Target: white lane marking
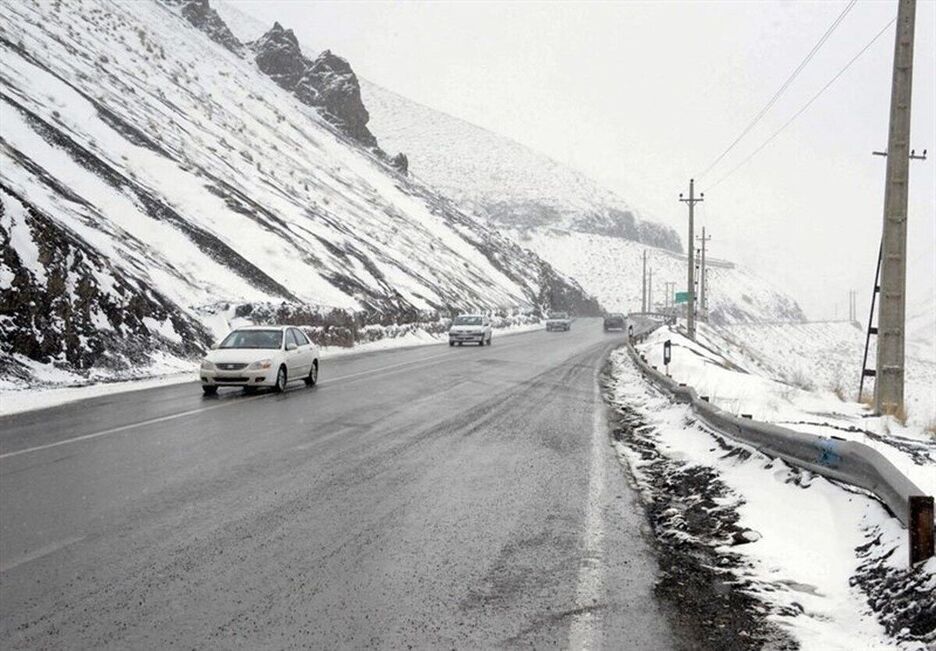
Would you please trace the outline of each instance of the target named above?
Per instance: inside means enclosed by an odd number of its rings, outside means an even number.
[[[70,545],[85,539],[87,536],[74,536],[62,540],[45,545],[12,560],[0,564],[0,573],[4,573],[14,568],[24,564],[38,559],[53,553]]]
[[[238,399],[218,405],[209,406],[146,420],[58,441],[51,443],[0,454],[0,460],[80,442],[127,431],[214,410],[268,397],[272,394],[264,394],[251,397]],[[452,356],[452,350],[446,353],[395,364],[337,377],[321,383],[325,386],[338,381],[351,379],[375,374],[441,358]],[[522,345],[522,342],[506,346],[500,346],[501,350]]]
[[[201,408],[178,413],[146,420],[79,436],[51,443],[6,453],[0,455],[0,460],[15,457],[21,455],[97,438],[138,428],[157,423],[169,421],[187,416],[214,410],[259,399],[266,396],[260,395],[209,407]]]
[[[604,533],[603,510],[605,486],[605,473],[604,446],[606,439],[606,425],[604,419],[603,405],[598,388],[597,372],[594,385],[595,401],[591,442],[589,478],[583,540],[585,553],[580,561],[576,593],[576,613],[573,617],[570,625],[568,645],[569,649],[592,649],[601,645],[601,623],[597,610],[603,596],[604,554]]]

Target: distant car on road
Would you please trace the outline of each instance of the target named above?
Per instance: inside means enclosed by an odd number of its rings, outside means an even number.
[[[547,317],[546,324],[546,331],[569,331],[571,328],[572,320],[569,314],[565,312],[550,312]]]
[[[467,342],[477,343],[482,346],[486,344],[491,346],[492,340],[492,326],[489,317],[482,315],[463,314],[455,317],[449,330],[449,346],[461,345]]]
[[[253,326],[235,329],[208,352],[201,364],[200,375],[204,395],[215,395],[221,386],[238,386],[250,391],[258,387],[272,387],[277,392],[283,392],[289,382],[303,380],[310,387],[317,383],[319,368],[319,349],[299,328],[288,326]]]
[[[613,330],[624,330],[626,326],[626,321],[624,315],[619,313],[610,313],[605,316],[603,322],[603,327],[605,332]]]

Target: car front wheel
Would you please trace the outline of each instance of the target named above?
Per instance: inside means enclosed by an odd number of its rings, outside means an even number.
[[[212,396],[216,395],[218,391],[218,386],[204,385],[202,387],[204,395],[208,396]]]
[[[287,374],[285,366],[281,366],[277,374],[276,381],[274,388],[274,392],[281,393],[285,390],[287,382]]]
[[[304,379],[307,386],[314,386],[317,384],[318,372],[318,364],[317,360],[312,363],[308,376]]]

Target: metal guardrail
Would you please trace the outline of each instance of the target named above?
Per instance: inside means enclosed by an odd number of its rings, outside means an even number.
[[[634,335],[627,347],[629,354],[642,374],[663,390],[671,394],[676,401],[689,404],[700,419],[719,432],[755,448],[766,455],[779,458],[792,465],[840,482],[861,488],[873,494],[891,511],[908,531],[910,564],[915,564],[934,556],[934,497],[926,494],[879,452],[864,444],[835,437],[825,437],[801,432],[744,417],[740,418],[720,409],[698,394],[693,388],[678,383],[652,366],[634,348],[633,343],[643,339],[659,325],[655,324]]]

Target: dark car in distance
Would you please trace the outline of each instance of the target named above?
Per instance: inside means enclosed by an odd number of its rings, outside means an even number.
[[[605,316],[603,322],[603,327],[605,332],[613,330],[624,330],[626,326],[625,318],[623,314],[617,313],[610,313]]]

